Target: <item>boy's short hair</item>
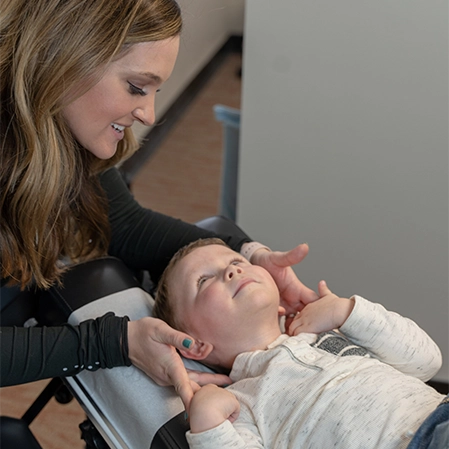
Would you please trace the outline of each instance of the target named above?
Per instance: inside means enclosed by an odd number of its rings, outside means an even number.
[[[222,240],[218,238],[207,238],[194,241],[178,250],[172,258],[163,273],[159,281],[155,298],[155,302],[152,313],[154,318],[158,318],[164,321],[173,328],[182,331],[184,331],[182,324],[175,317],[173,304],[170,301],[169,277],[177,263],[194,250],[201,247],[213,245],[220,245],[228,247],[228,245]]]

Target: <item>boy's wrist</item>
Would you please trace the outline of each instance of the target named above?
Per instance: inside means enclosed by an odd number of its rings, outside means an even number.
[[[355,305],[355,301],[353,297],[349,297],[351,298],[339,298],[339,307],[338,312],[340,324],[339,323],[338,328],[341,328],[345,323],[351,314],[353,310]]]

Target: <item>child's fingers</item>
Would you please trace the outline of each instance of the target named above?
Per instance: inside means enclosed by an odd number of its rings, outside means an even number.
[[[332,294],[326,283],[326,281],[322,280],[321,280],[318,285],[318,292],[320,297],[326,296],[327,295]]]
[[[190,379],[190,383],[194,394],[201,389],[201,386],[197,383],[194,381]]]
[[[286,316],[284,326],[286,333],[287,333],[290,335],[291,335],[289,330],[292,323],[295,317],[295,314],[291,314]]]
[[[235,404],[234,409],[234,410],[230,415],[228,418],[231,423],[233,423],[238,417],[240,413],[240,404],[236,398],[234,404]]]
[[[292,320],[289,325],[287,329],[287,334],[291,336],[295,336],[299,334],[301,332],[302,324],[301,315],[299,311]]]

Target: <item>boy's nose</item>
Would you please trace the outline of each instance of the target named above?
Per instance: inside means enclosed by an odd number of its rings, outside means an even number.
[[[226,270],[226,277],[229,281],[230,280],[237,274],[241,274],[243,272],[241,268],[241,267],[234,265],[230,265]]]

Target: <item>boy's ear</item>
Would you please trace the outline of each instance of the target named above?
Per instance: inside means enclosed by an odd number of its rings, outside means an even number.
[[[208,342],[203,342],[199,340],[195,339],[195,342],[192,348],[179,350],[182,355],[186,358],[194,360],[203,360],[211,353],[213,349],[213,345]]]

